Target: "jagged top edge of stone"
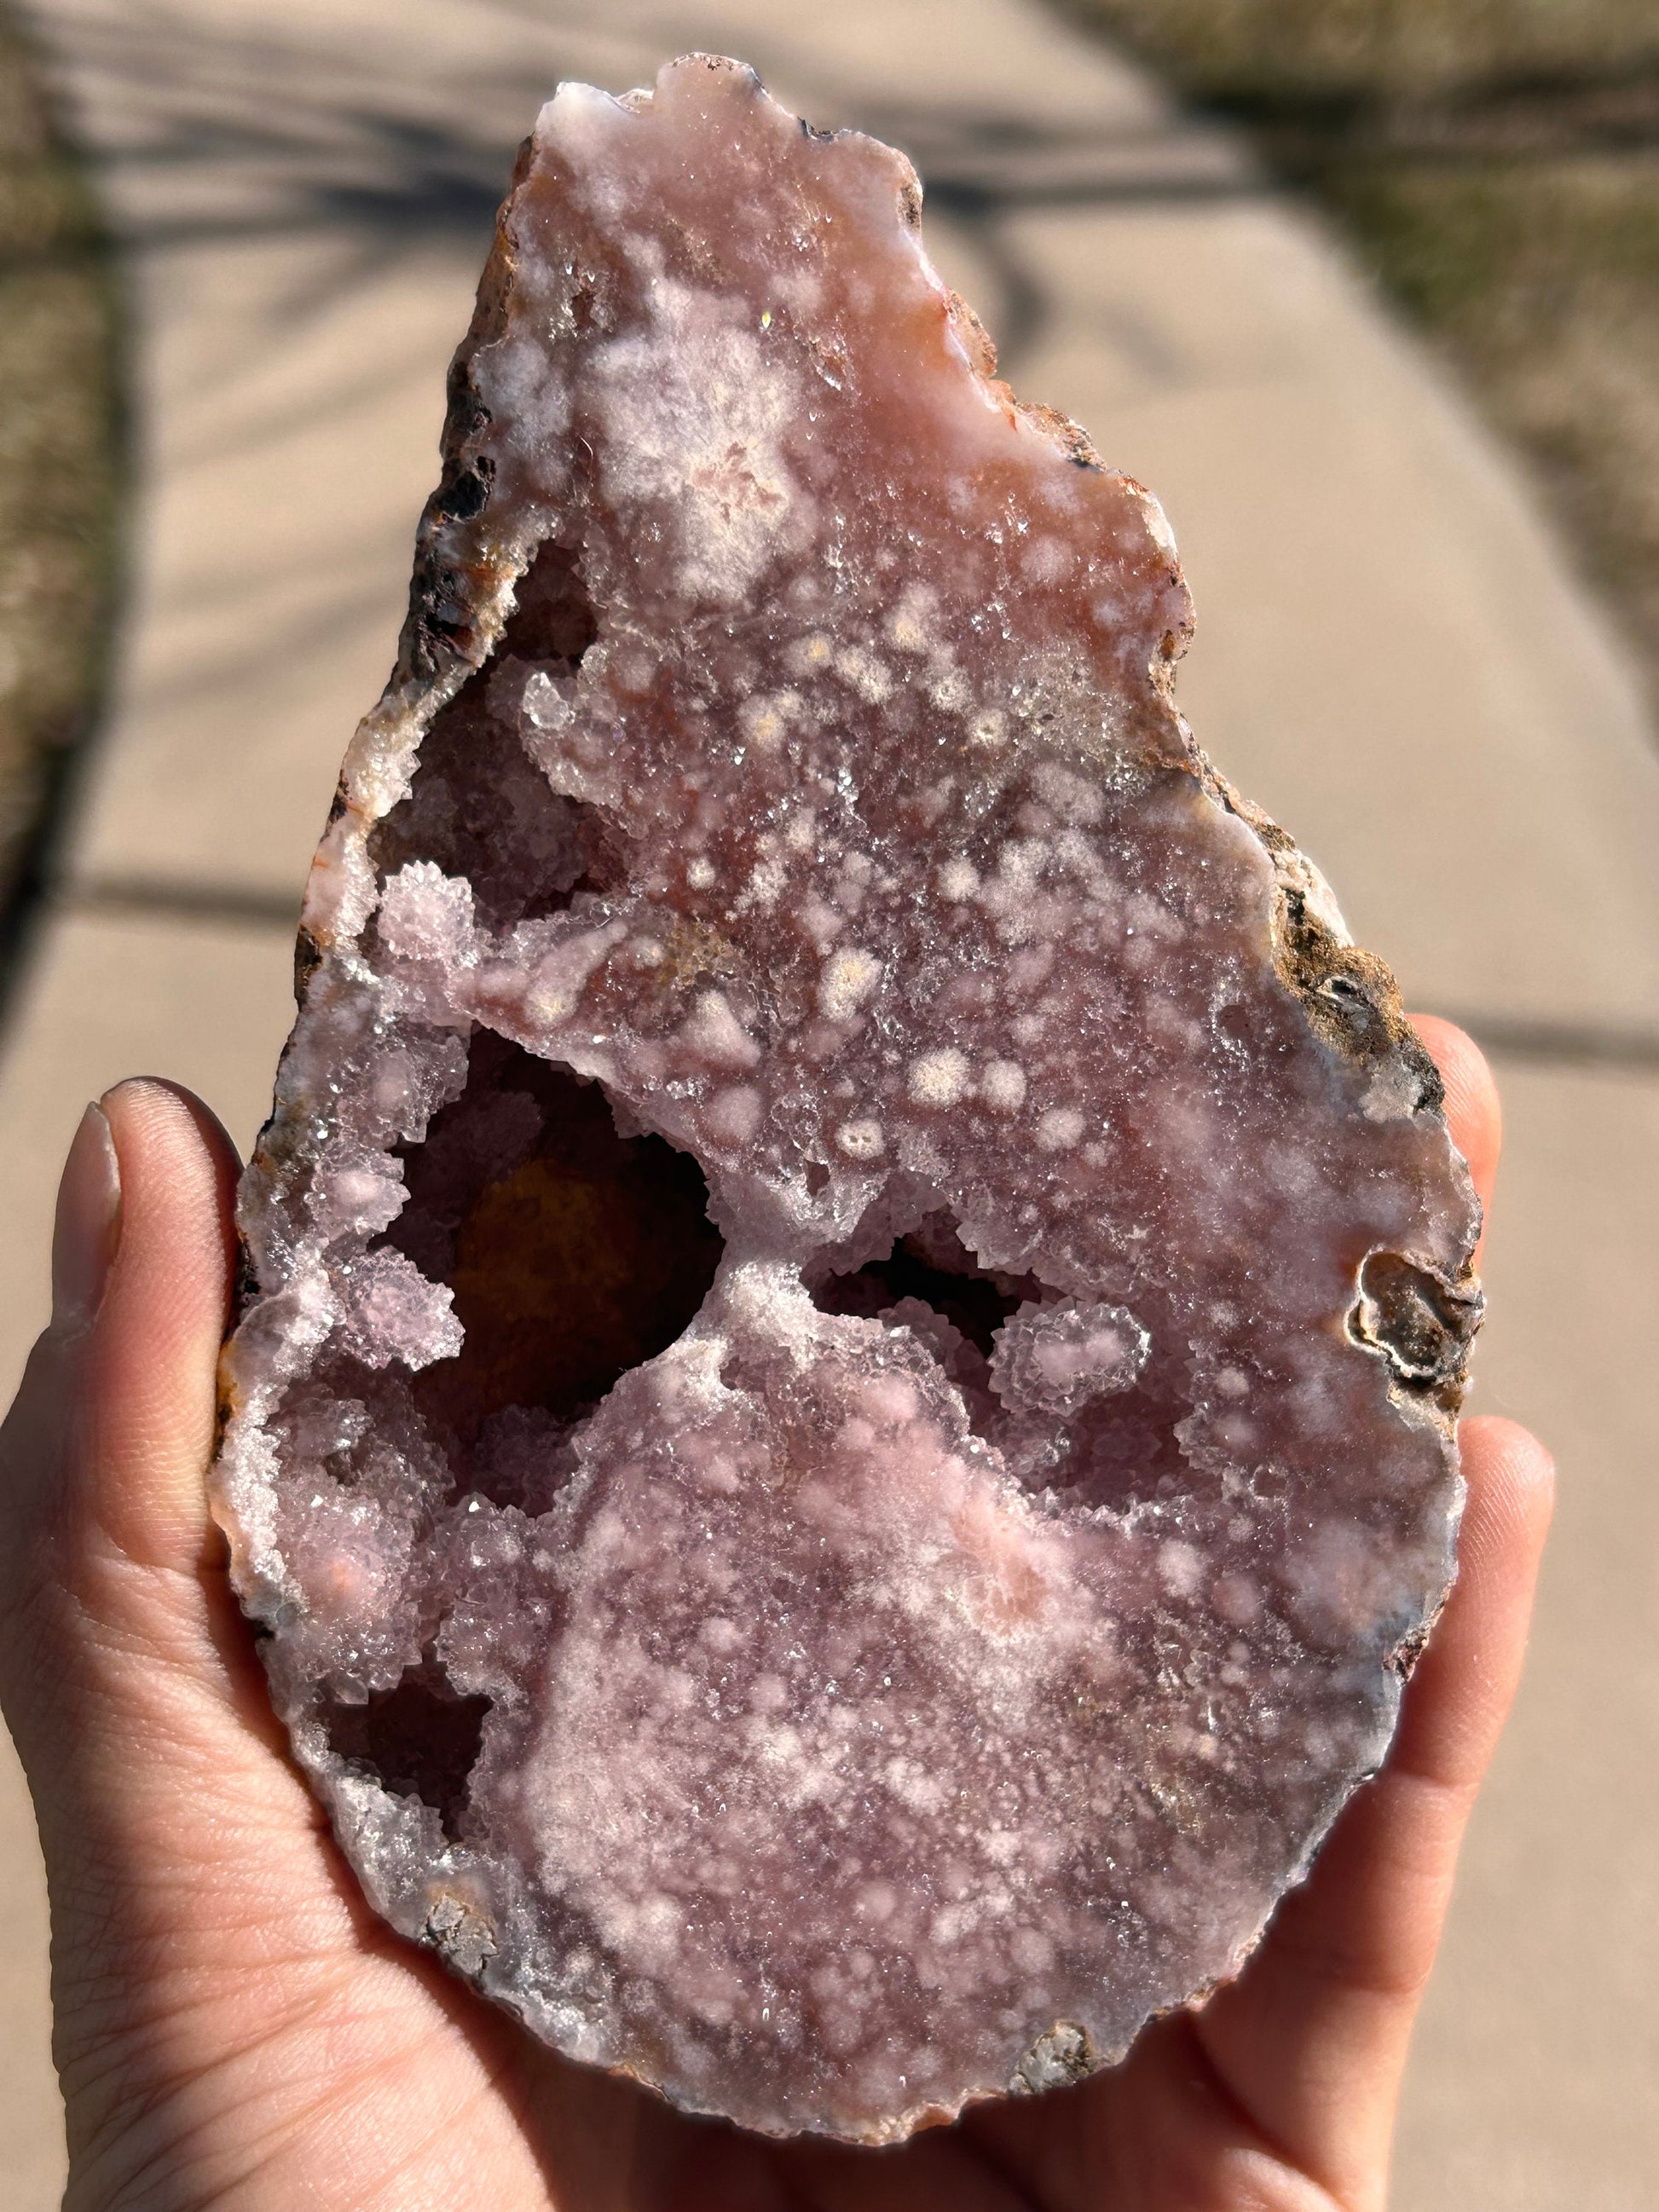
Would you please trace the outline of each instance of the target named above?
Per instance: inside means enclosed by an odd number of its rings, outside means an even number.
[[[537,545],[499,535],[488,491],[470,465],[478,425],[469,374],[473,357],[502,334],[516,269],[512,222],[520,191],[565,108],[588,101],[644,118],[678,72],[715,70],[783,124],[890,173],[896,214],[942,304],[941,339],[991,405],[1080,465],[1114,477],[1133,503],[1187,609],[1181,629],[1164,634],[1148,674],[1168,709],[1174,757],[1215,804],[1240,818],[1266,849],[1275,879],[1273,943],[1277,968],[1321,1042],[1395,1093],[1407,1110],[1433,1115],[1445,1131],[1450,1171],[1465,1183],[1474,1226],[1462,1267],[1443,1285],[1480,1312],[1473,1257],[1481,1214],[1465,1164],[1450,1139],[1439,1069],[1408,1019],[1391,969],[1354,943],[1323,874],[1278,823],[1237,791],[1205,754],[1173,699],[1174,666],[1192,635],[1191,605],[1171,530],[1158,501],[1135,480],[1103,461],[1085,429],[1054,409],[1019,400],[996,374],[995,348],[973,310],[938,276],[921,240],[922,186],[904,153],[855,128],[819,131],[776,100],[749,64],[695,52],[664,64],[653,87],[613,94],[575,80],[561,82],[521,147],[480,283],[472,320],[451,362],[440,479],[418,525],[410,599],[391,679],[351,739],[327,826],[307,879],[295,953],[296,1000],[303,1006],[311,975],[327,957],[346,957],[379,898],[368,842],[375,826],[409,792],[423,732],[441,708],[495,651]],[[272,1112],[255,1149],[256,1166],[278,1149],[288,1107],[280,1069]],[[1449,1426],[1466,1385],[1469,1332],[1462,1366],[1448,1378],[1434,1412]],[[441,623],[433,620],[439,592],[446,599]]]
[[[434,716],[493,652],[514,605],[514,591],[536,547],[501,534],[488,490],[472,468],[477,426],[471,398],[471,362],[501,336],[516,272],[513,221],[521,187],[571,110],[595,104],[613,113],[649,118],[659,93],[681,72],[713,70],[763,108],[779,126],[834,146],[850,160],[888,173],[896,222],[941,305],[940,343],[960,374],[973,380],[987,405],[1045,439],[1076,464],[1114,478],[1139,510],[1149,544],[1167,568],[1186,611],[1184,622],[1162,639],[1158,676],[1167,700],[1167,669],[1184,649],[1191,633],[1190,602],[1170,525],[1157,498],[1123,471],[1107,466],[1081,427],[1049,407],[1020,401],[996,374],[995,348],[975,313],[934,270],[921,240],[921,184],[908,155],[858,130],[819,131],[776,100],[747,63],[694,52],[664,64],[654,85],[617,95],[574,80],[562,82],[521,147],[479,287],[473,319],[452,362],[440,482],[418,524],[410,607],[400,636],[398,661],[381,698],[360,723],[347,751],[332,815],[307,886],[302,926],[319,949],[354,938],[374,910],[374,884],[362,848],[371,830],[408,793],[420,739]],[[1171,752],[1198,761],[1189,731],[1170,706]]]

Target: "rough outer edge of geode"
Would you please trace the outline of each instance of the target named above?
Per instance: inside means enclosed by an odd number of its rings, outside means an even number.
[[[468,328],[449,368],[440,481],[419,521],[410,599],[392,678],[349,744],[324,836],[307,881],[295,953],[295,997],[301,1011],[325,954],[357,935],[373,907],[370,834],[410,790],[422,737],[438,712],[495,653],[536,544],[495,536],[489,466],[474,444],[489,419],[471,376],[473,356],[502,334],[516,267],[507,218],[534,152],[531,138],[521,147]],[[1243,821],[1269,855],[1273,879],[1273,945],[1277,969],[1320,1039],[1413,1109],[1443,1118],[1444,1087],[1434,1061],[1407,1018],[1393,975],[1383,961],[1354,945],[1322,873],[1265,811],[1243,798],[1208,760],[1173,702],[1174,668],[1191,635],[1190,602],[1181,626],[1163,636],[1150,674],[1170,713],[1173,758],[1214,802]],[[1355,1333],[1393,1369],[1389,1395],[1407,1419],[1429,1420],[1452,1437],[1483,1304],[1471,1253],[1455,1276],[1434,1269],[1441,1352],[1431,1373],[1412,1364],[1395,1316],[1376,1312]],[[495,1937],[476,1901],[431,1882],[431,1907],[418,1927],[380,1896],[358,1853],[347,1851],[381,1911],[473,1985],[485,1989]],[[1079,467],[1106,468],[1086,431],[1052,408],[1020,402],[996,376],[995,349],[972,308],[947,291],[947,308],[959,343],[994,403],[1018,416]],[[1073,2022],[1059,2021],[1033,2045],[1006,2090],[1025,2095],[1076,2082],[1126,2054],[1097,2048]],[[302,1113],[285,1092],[280,1062],[273,1109],[257,1141],[249,1175],[280,1185],[286,1161],[303,1142]],[[232,1579],[251,1615],[270,1620],[278,1601],[252,1570],[244,1542],[215,1500],[230,1545]],[[330,1806],[342,1810],[354,1782],[323,1745],[295,1739],[294,1753]],[[862,2139],[896,2142],[923,2126],[946,2123],[988,2093],[973,2093],[951,2111],[930,2105],[894,2117]],[[1409,1676],[1443,1605],[1455,1564],[1449,1558],[1447,1586],[1433,1611],[1383,1662],[1401,1680]],[[1302,1882],[1360,1775],[1310,1838],[1285,1893]],[[899,157],[897,208],[905,223],[919,224],[922,191],[914,171]],[[252,1264],[244,1243],[230,1334],[256,1294]],[[221,1425],[237,1409],[229,1363],[221,1369]],[[1243,1966],[1248,1945],[1229,1971],[1175,2009],[1195,2007]],[[1156,532],[1176,585],[1186,592],[1172,541]],[[745,65],[697,57],[757,82]],[[1462,1501],[1460,1486],[1448,1527],[1454,1539]],[[842,130],[811,135],[854,140],[864,134]],[[511,1991],[486,1990],[512,2010]],[[1452,1147],[1455,1172],[1468,1172]]]

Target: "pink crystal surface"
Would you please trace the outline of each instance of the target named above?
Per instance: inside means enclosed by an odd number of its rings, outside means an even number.
[[[228,1421],[215,1494],[283,1720],[373,1903],[558,2049],[757,2129],[891,2140],[981,2094],[1050,2087],[1120,2056],[1145,2021],[1231,1977],[1389,1737],[1403,1674],[1448,1586],[1460,1493],[1450,1425],[1475,1322],[1475,1200],[1386,969],[1351,945],[1317,872],[1209,768],[1170,698],[1190,606],[1160,508],[1062,419],[1012,400],[978,325],[929,266],[909,164],[870,138],[807,131],[736,64],[692,57],[623,100],[563,86],[528,142],[452,384],[443,482],[424,519],[398,669],[354,741],[306,899],[298,1020],[240,1204],[251,1284],[225,1363]]]

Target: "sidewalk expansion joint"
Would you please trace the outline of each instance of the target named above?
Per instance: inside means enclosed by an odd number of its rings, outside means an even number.
[[[1659,1031],[1606,1024],[1504,1015],[1488,1016],[1466,1010],[1453,1012],[1444,1017],[1465,1030],[1490,1058],[1504,1061],[1578,1069],[1620,1070],[1642,1073],[1659,1073]]]
[[[287,894],[261,888],[160,878],[124,876],[92,878],[56,885],[47,896],[48,908],[61,915],[131,916],[238,926],[275,926],[293,932],[298,927],[300,892]]]

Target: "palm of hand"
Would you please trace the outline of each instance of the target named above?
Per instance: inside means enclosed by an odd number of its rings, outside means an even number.
[[[1389,1767],[1348,1809],[1307,1886],[1285,1905],[1241,1981],[1203,2008],[1158,2024],[1122,2066],[1072,2092],[973,2111],[957,2125],[874,2154],[807,2142],[772,2145],[676,2114],[636,2087],[561,2063],[382,1926],[362,1901],[282,1747],[202,1503],[227,1274],[228,1152],[204,1112],[160,1085],[127,1085],[106,1100],[122,1179],[119,1249],[94,1325],[60,1321],[41,1340],[0,1443],[9,1538],[0,1553],[0,1690],[35,1793],[53,1896],[56,2050],[70,2110],[70,2212],[206,2205],[241,2212],[1372,2212],[1382,2203],[1389,2124],[1413,2014],[1435,1950],[1463,1820],[1511,1695],[1548,1505],[1548,1462],[1531,1438],[1500,1422],[1465,1425],[1469,1499],[1463,1577],[1414,1681]],[[1495,1102],[1473,1048],[1436,1024],[1463,1150],[1488,1183],[1497,1152]]]

